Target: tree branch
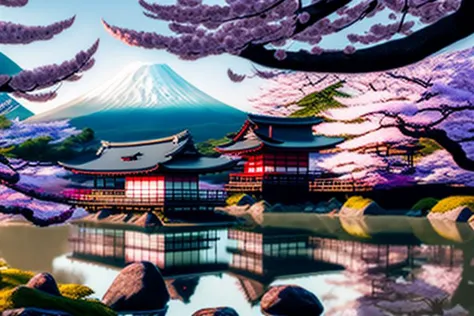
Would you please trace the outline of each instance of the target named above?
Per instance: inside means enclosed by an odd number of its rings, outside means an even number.
[[[275,50],[266,48],[261,45],[251,44],[238,55],[263,66],[281,69],[287,69],[299,71],[351,73],[382,71],[397,68],[417,62],[474,33],[474,23],[472,23],[472,12],[474,12],[474,0],[463,0],[458,11],[402,39],[394,40],[365,49],[358,50],[352,54],[346,54],[342,52],[324,52],[319,55],[313,55],[305,51],[287,52],[284,60],[278,60],[274,58]],[[327,16],[344,5],[349,1],[331,1],[335,8],[325,10],[319,7],[314,12],[310,12],[312,24]],[[308,27],[309,25],[297,24],[296,31],[301,31]]]

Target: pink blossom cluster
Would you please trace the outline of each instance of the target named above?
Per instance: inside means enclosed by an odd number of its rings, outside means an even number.
[[[46,40],[52,39],[55,35],[59,34],[70,27],[74,24],[75,17],[62,21],[57,22],[53,24],[45,26],[26,26],[9,22],[0,21],[0,44],[27,44],[31,43],[35,41]]]
[[[25,6],[28,2],[28,0],[0,0],[0,6],[13,7],[20,7]]]
[[[97,41],[87,50],[79,52],[73,59],[64,62],[60,64],[55,64],[41,67],[31,70],[25,70],[14,76],[0,75],[0,92],[4,86],[4,90],[8,92],[13,92],[15,96],[27,99],[33,101],[44,102],[50,100],[56,96],[56,90],[52,90],[44,92],[32,92],[35,91],[50,88],[64,81],[74,81],[80,78],[80,74],[92,68],[95,62],[93,56],[96,52],[98,48],[99,42]]]
[[[325,17],[315,16],[325,8],[334,4],[323,1],[312,1],[308,4],[298,0],[238,0],[226,1],[226,5],[216,5],[206,4],[201,0],[179,0],[174,4],[150,3],[144,0],[139,0],[141,7],[145,10],[144,14],[150,18],[168,22],[170,30],[174,32],[174,36],[167,36],[153,32],[139,31],[113,26],[104,21],[104,26],[113,36],[130,45],[153,49],[162,49],[174,54],[185,60],[192,60],[212,55],[227,53],[238,55],[251,45],[280,47],[274,51],[274,59],[283,60],[287,57],[287,44],[298,42],[306,44],[310,53],[319,55],[325,51],[318,45],[324,37],[350,28],[355,24],[365,19],[386,15],[390,16],[390,22],[384,24],[378,23],[372,26],[368,31],[357,34],[349,32],[347,36],[350,43],[342,51],[347,54],[354,54],[357,48],[354,44],[368,45],[390,39],[396,35],[410,35],[416,24],[431,24],[460,9],[461,0],[384,0],[380,1],[366,0],[341,4],[335,15],[329,14]]]

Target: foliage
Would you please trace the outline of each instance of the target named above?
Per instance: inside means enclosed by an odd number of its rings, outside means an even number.
[[[82,300],[76,300],[65,297],[58,297],[33,289],[21,286],[14,289],[4,290],[0,291],[0,310],[3,311],[9,309],[32,307],[50,310],[54,310],[63,311],[75,316],[92,315],[102,316],[115,315],[117,314],[108,307],[98,301]]]
[[[229,197],[226,200],[226,204],[229,205],[237,205],[242,199],[243,198],[247,196],[247,194],[245,193],[239,193],[237,194],[233,194]]]
[[[345,93],[338,90],[343,87],[343,82],[339,82],[319,91],[317,91],[305,96],[305,97],[300,100],[296,102],[296,105],[301,108],[290,115],[292,117],[300,117],[317,116],[322,112],[331,109],[337,108],[341,108],[346,107],[338,101],[333,98],[336,97],[340,97],[342,98],[349,97],[349,95]]]
[[[472,210],[474,210],[474,196],[453,196],[441,200],[432,208],[431,212],[440,213],[444,213],[452,210],[458,207],[465,206],[471,209]]]
[[[426,138],[420,138],[418,143],[424,147],[419,153],[424,156],[427,156],[439,150],[443,149],[443,147],[439,145],[436,141]]]
[[[100,303],[84,299],[95,293],[88,287],[83,285],[71,284],[59,284],[58,287],[63,297],[57,297],[29,288],[23,287],[35,274],[34,272],[10,268],[6,262],[2,260],[1,262],[4,269],[0,269],[0,312],[9,309],[27,307],[32,307],[55,310],[59,310],[71,313],[73,315],[116,315],[109,308]]]
[[[365,198],[361,196],[352,196],[354,197],[350,197],[344,204],[343,207],[359,210],[364,208],[373,202],[374,201],[368,198]]]
[[[60,291],[63,296],[72,299],[82,299],[90,296],[90,295],[94,294],[94,291],[88,287],[83,285],[75,284],[61,284],[59,285],[58,286]]]
[[[364,72],[391,69],[414,62],[439,50],[441,46],[429,45],[434,41],[442,41],[447,45],[468,36],[472,31],[468,26],[468,15],[473,10],[469,0],[457,0],[399,1],[388,0],[378,1],[343,1],[259,0],[226,1],[219,5],[211,5],[207,1],[195,0],[180,0],[163,3],[152,3],[143,0],[139,2],[147,17],[162,23],[167,23],[171,33],[164,34],[140,31],[114,26],[103,21],[105,28],[112,36],[129,45],[152,49],[163,50],[187,60],[194,60],[214,55],[229,54],[236,55],[265,66],[275,68],[319,72]],[[347,39],[336,51],[333,47],[322,48],[320,44],[325,38],[343,30]],[[456,14],[456,23],[450,19],[433,29],[429,27],[450,14]],[[424,32],[426,25],[429,32],[403,38],[415,32],[414,25],[423,27],[418,32]],[[453,28],[457,25],[467,25],[458,32],[448,32],[445,26]],[[362,53],[357,53],[358,49],[378,44],[387,46],[369,48]],[[306,48],[295,51],[288,50],[295,43]],[[238,82],[242,81],[242,76],[228,76]],[[416,42],[421,37],[425,37],[424,46]],[[395,43],[389,41],[399,37],[403,37]]]
[[[424,198],[420,200],[412,206],[411,210],[419,210],[424,211],[431,210],[439,201],[439,200],[434,198],[428,197],[429,198]]]
[[[79,135],[73,135],[68,137],[63,141],[59,143],[53,143],[53,138],[49,136],[42,136],[35,138],[29,139],[22,143],[8,150],[5,150],[7,155],[25,160],[34,161],[47,161],[54,162],[72,159],[79,153],[83,151],[85,146],[91,142],[94,138],[94,132],[89,128],[84,128]]]
[[[12,122],[4,115],[0,115],[0,129],[7,129],[11,127],[12,126]]]
[[[221,146],[230,142],[232,137],[233,133],[231,133],[220,139],[210,139],[206,141],[197,144],[196,147],[199,152],[205,156],[213,157],[217,157],[221,155],[219,153],[215,151],[215,147],[220,146]]]

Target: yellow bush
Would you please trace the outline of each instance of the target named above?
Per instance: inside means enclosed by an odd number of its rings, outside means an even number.
[[[431,212],[440,213],[444,213],[454,209],[461,206],[465,206],[469,208],[474,211],[474,196],[453,196],[441,200],[432,208]]]
[[[73,299],[80,299],[85,298],[95,293],[94,292],[94,291],[88,287],[83,285],[73,284],[60,284],[58,286],[61,294],[65,297]]]
[[[14,289],[0,291],[0,312],[9,309],[33,307],[49,310],[55,310],[67,312],[74,316],[92,315],[103,316],[116,315],[116,313],[108,307],[101,303],[87,300],[75,300],[70,298],[54,296],[40,291],[22,286]]]
[[[0,271],[0,289],[11,289],[19,285],[23,285],[27,283],[35,274],[33,272],[16,269],[12,268],[8,268]]]
[[[369,205],[369,204],[373,202],[374,201],[368,198],[365,198],[361,196],[353,196],[348,199],[343,206],[344,207],[350,208],[358,210],[362,209]]]

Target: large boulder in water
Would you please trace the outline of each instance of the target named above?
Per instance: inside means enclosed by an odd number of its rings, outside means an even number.
[[[270,288],[263,296],[260,304],[262,313],[266,315],[291,316],[317,316],[322,314],[325,309],[317,297],[312,293],[299,286],[293,285],[283,285],[281,286],[275,286]]]
[[[192,315],[193,316],[239,316],[237,312],[232,308],[228,307],[218,307],[216,308],[207,308],[199,310]]]
[[[110,287],[107,291],[102,299],[103,303],[107,305],[116,311],[146,311],[164,309],[170,298],[165,282],[158,268],[153,264],[149,262],[137,262],[129,265],[123,269],[115,279]]]
[[[32,278],[29,281],[26,285],[26,287],[33,288],[48,294],[57,296],[61,296],[61,295],[56,282],[54,278],[51,274],[47,273],[41,273],[36,275]]]

